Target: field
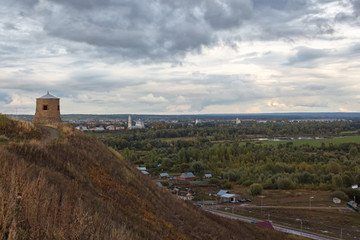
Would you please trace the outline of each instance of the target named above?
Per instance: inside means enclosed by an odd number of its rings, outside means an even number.
[[[340,204],[335,204],[332,202],[331,193],[327,191],[320,191],[320,192],[304,190],[293,190],[289,191],[281,190],[264,190],[262,197],[253,197],[251,204],[233,205],[227,205],[224,210],[238,214],[266,220],[270,220],[274,223],[288,226],[299,230],[301,222],[304,231],[309,231],[338,238],[342,235],[343,239],[360,239],[360,231],[357,226],[360,226],[360,214],[356,213],[346,206],[344,202]],[[246,190],[237,190],[246,194]]]
[[[256,141],[256,144],[277,146],[280,144],[284,144],[291,143],[295,146],[299,146],[307,144],[310,146],[317,147],[321,147],[322,144],[328,145],[331,144],[337,145],[335,144],[350,143],[360,143],[360,136],[358,135],[356,136],[336,137],[332,138],[320,139],[305,139],[301,140],[281,141]],[[247,143],[242,143],[243,145]]]

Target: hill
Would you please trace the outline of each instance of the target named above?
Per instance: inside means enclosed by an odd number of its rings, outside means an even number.
[[[255,226],[219,217],[203,211],[179,199],[175,196],[155,185],[117,152],[108,148],[91,137],[85,135],[70,126],[62,124],[50,126],[58,131],[59,137],[47,144],[46,128],[40,128],[30,123],[11,119],[0,115],[0,239],[281,239],[287,239],[288,235],[259,228]]]

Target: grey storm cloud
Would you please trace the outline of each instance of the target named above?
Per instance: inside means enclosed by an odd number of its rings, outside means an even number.
[[[298,37],[311,36],[321,34],[331,34],[334,30],[329,19],[312,17],[319,12],[317,5],[308,0],[203,0],[194,1],[186,0],[179,1],[157,0],[152,1],[144,0],[91,0],[87,1],[77,0],[24,0],[16,2],[17,6],[21,4],[26,7],[33,6],[28,11],[24,11],[25,8],[18,8],[19,14],[24,14],[29,18],[33,18],[40,22],[46,34],[56,39],[64,40],[63,44],[66,48],[69,43],[65,41],[81,43],[83,47],[94,46],[92,50],[93,57],[114,57],[118,60],[125,59],[160,61],[171,62],[181,60],[190,52],[198,53],[202,51],[204,47],[210,47],[222,43],[237,50],[237,42],[248,39],[287,39],[292,41]],[[6,27],[16,29],[15,25],[7,22]],[[250,26],[257,31],[242,30]],[[4,0],[10,4],[10,0]]]
[[[354,15],[357,17],[359,17],[360,15],[360,0],[351,0],[351,2],[353,6]]]
[[[308,84],[310,85],[305,85],[303,88],[303,89],[313,91],[320,91],[325,89],[326,87],[327,86],[316,84]]]
[[[0,77],[0,101],[11,108],[22,101],[50,89],[70,103],[74,101],[85,103],[91,112],[93,108],[100,109],[107,103],[113,103],[113,109],[127,109],[135,108],[139,111],[160,112],[168,107],[193,112],[211,109],[234,109],[247,109],[243,106],[259,107],[263,111],[295,97],[299,103],[308,98],[303,105],[289,105],[308,107],[327,107],[316,97],[328,99],[327,104],[335,110],[333,96],[349,96],[349,89],[353,90],[350,96],[357,96],[358,57],[360,50],[356,37],[360,19],[360,0],[174,0],[2,0],[0,8],[0,68],[2,73]],[[342,77],[344,71],[338,69],[347,69],[347,76]]]
[[[288,65],[294,65],[294,64],[306,62],[309,63],[309,61],[311,61],[319,58],[324,57],[328,55],[328,50],[320,49],[315,49],[307,47],[301,46],[303,47],[297,47],[296,50],[297,51],[295,55],[290,57],[289,58],[287,64]]]

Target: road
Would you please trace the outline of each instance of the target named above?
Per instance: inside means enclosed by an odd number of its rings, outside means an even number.
[[[321,236],[317,234],[305,232],[298,231],[287,227],[272,223],[272,224],[275,229],[275,230],[300,236],[316,240],[322,240],[337,239],[339,238],[335,238],[326,236]],[[225,212],[219,210],[211,209],[204,209],[204,210],[220,216],[232,219],[240,220],[241,221],[250,223],[253,221],[260,222],[264,221],[257,219],[243,216]]]
[[[40,129],[42,129],[42,131],[46,133],[44,138],[40,141],[45,145],[48,144],[54,140],[57,140],[59,138],[59,134],[58,130],[55,129],[50,127],[44,126],[39,126]]]

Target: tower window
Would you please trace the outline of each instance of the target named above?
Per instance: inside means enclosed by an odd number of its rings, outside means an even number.
[[[43,105],[43,110],[48,110],[48,105]]]
[[[60,110],[60,106],[58,104],[57,108],[59,112]]]

